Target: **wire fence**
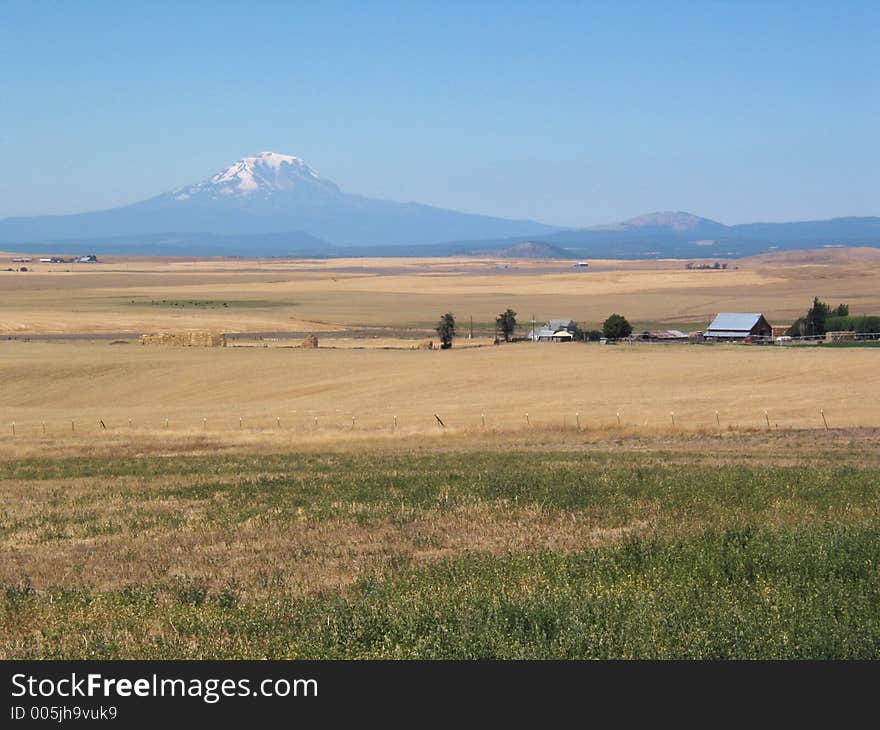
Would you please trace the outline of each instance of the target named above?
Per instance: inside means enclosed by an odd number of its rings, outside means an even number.
[[[364,433],[433,433],[449,431],[487,432],[491,431],[544,430],[584,432],[600,431],[678,430],[683,431],[778,430],[850,428],[876,428],[875,424],[854,422],[847,418],[836,418],[822,407],[811,413],[776,413],[763,409],[749,414],[711,409],[697,413],[693,411],[641,414],[627,410],[597,413],[592,410],[552,413],[531,411],[516,415],[511,414],[471,413],[378,414],[372,413],[365,415],[337,413],[233,416],[212,414],[137,418],[83,417],[67,419],[28,419],[9,421],[0,434],[2,440],[22,438],[95,438],[110,436],[165,433],[170,434],[285,434],[290,435]]]

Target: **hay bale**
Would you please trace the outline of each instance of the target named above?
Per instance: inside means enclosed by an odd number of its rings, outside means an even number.
[[[419,344],[417,349],[424,350],[434,350],[434,345],[433,340],[427,340],[420,343]]]
[[[309,349],[314,349],[318,348],[318,337],[314,335],[310,335],[305,337],[301,345],[302,348]]]
[[[838,342],[855,341],[855,332],[851,331],[830,331],[825,333],[825,342],[828,343]]]
[[[140,335],[139,344],[144,345],[159,345],[185,347],[226,347],[226,341],[225,334],[200,331],[193,332],[164,332]]]

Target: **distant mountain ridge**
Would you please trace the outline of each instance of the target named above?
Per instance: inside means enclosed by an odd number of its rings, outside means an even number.
[[[820,248],[824,246],[880,246],[880,217],[849,217],[826,220],[783,223],[753,223],[728,226],[718,222],[681,211],[665,211],[646,214],[618,223],[560,232],[540,237],[542,241],[565,248],[578,256],[624,258],[729,258],[785,250]]]
[[[299,232],[342,246],[374,246],[431,244],[455,239],[542,235],[560,228],[528,220],[514,220],[452,211],[416,203],[403,203],[374,199],[344,192],[333,182],[321,177],[301,159],[269,151],[240,159],[204,181],[179,188],[138,203],[107,210],[60,216],[42,216],[0,219],[0,242],[16,244],[115,237],[147,236],[166,233],[242,236]]]
[[[683,211],[657,211],[619,222],[578,229],[553,226],[529,220],[515,220],[452,211],[426,205],[373,199],[345,192],[297,157],[267,151],[243,158],[201,182],[183,186],[141,202],[107,210],[68,215],[7,218],[0,221],[0,249],[31,252],[80,251],[140,255],[331,256],[354,255],[445,255],[476,251],[495,255],[547,257],[658,258],[729,258],[777,251],[832,246],[880,246],[880,217],[852,217],[813,221],[727,225]]]

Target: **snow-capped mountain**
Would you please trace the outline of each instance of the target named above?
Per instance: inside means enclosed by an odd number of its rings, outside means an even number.
[[[322,177],[298,157],[272,152],[265,152],[242,158],[203,181],[178,188],[139,203],[109,210],[62,216],[43,216],[0,220],[0,240],[5,244],[63,240],[163,234],[203,234],[234,236],[298,233],[321,239],[337,246],[386,246],[432,244],[453,240],[538,235],[560,229],[528,220],[512,220],[451,211],[420,204],[385,201],[343,192],[334,182]],[[240,255],[251,254],[244,245]]]
[[[234,197],[247,198],[259,195],[270,195],[277,192],[320,192],[337,195],[341,192],[336,184],[321,177],[300,158],[268,151],[242,159],[205,181],[174,191],[173,195],[178,202],[188,200],[195,196],[209,196],[216,199]]]
[[[200,182],[183,186],[138,203],[109,210],[61,216],[0,219],[0,249],[57,252],[65,250],[174,255],[236,255],[245,256],[369,254],[393,255],[395,251],[416,255],[428,244],[435,255],[469,250],[514,249],[525,241],[554,245],[580,257],[731,257],[776,250],[836,245],[880,245],[880,218],[842,218],[825,221],[728,225],[680,211],[653,212],[613,224],[573,230],[549,226],[529,220],[511,220],[451,211],[425,205],[373,199],[345,192],[298,157],[274,152],[264,152],[242,158]]]

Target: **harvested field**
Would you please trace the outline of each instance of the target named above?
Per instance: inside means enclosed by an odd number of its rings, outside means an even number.
[[[0,272],[0,333],[98,332],[137,332],[209,330],[224,332],[292,331],[309,333],[338,330],[353,326],[415,327],[429,330],[443,311],[456,313],[460,328],[471,315],[479,326],[491,330],[496,314],[510,307],[519,313],[521,326],[534,314],[539,321],[564,316],[593,328],[614,311],[622,313],[638,326],[661,324],[702,330],[718,311],[763,311],[772,323],[789,323],[802,314],[815,294],[827,301],[849,303],[853,312],[880,312],[880,294],[875,286],[880,270],[876,249],[837,249],[810,256],[797,252],[734,261],[726,271],[684,270],[685,261],[591,261],[589,271],[572,270],[571,261],[504,261],[489,259],[192,260],[115,258],[89,268],[37,263],[29,273]]]
[[[761,429],[824,428],[821,409],[830,428],[880,427],[875,349],[869,348],[794,348],[730,346],[675,346],[530,343],[440,350],[109,347],[105,344],[0,341],[0,371],[5,386],[0,391],[0,449],[7,452],[51,439],[81,439],[84,445],[119,434],[160,433],[263,438],[293,442],[304,438],[343,443],[360,434],[390,434],[398,438],[438,432],[434,414],[439,413],[449,431],[572,430],[619,430],[644,432]]]

